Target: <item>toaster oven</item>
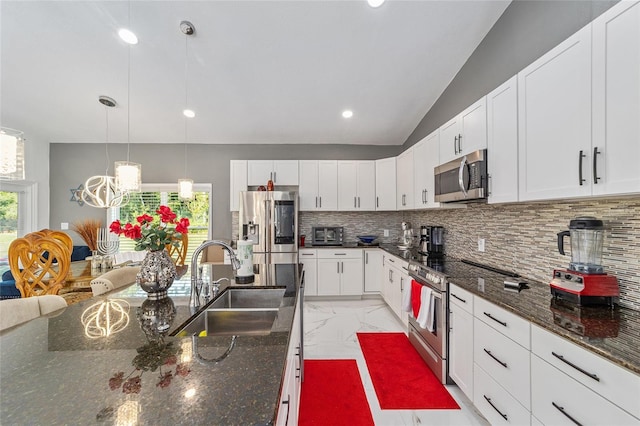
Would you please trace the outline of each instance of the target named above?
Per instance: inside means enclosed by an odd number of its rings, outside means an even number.
[[[312,227],[312,245],[321,246],[339,246],[343,245],[344,239],[344,231],[343,227],[331,226],[319,226],[315,227]]]

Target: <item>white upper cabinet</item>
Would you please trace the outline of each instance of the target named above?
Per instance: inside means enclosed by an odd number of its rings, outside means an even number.
[[[487,97],[487,141],[489,185],[489,203],[518,202],[518,125],[517,106],[518,99],[516,75],[490,93]]]
[[[620,2],[593,21],[593,141],[590,153],[591,161],[587,167],[593,167],[591,178],[593,195],[604,195],[634,193],[640,193],[640,2]]]
[[[440,146],[439,153],[440,159],[439,163],[445,163],[463,155],[478,150],[487,148],[487,132],[486,97],[482,98],[467,108],[440,128]]]
[[[397,157],[397,182],[396,201],[397,209],[399,210],[414,209],[414,202],[413,198],[414,194],[414,176],[413,169],[414,165],[413,154],[414,154],[413,147],[412,147],[402,153]]]
[[[376,201],[376,211],[396,211],[396,157],[375,160],[375,179]]]
[[[255,186],[266,185],[269,180],[273,181],[274,185],[299,185],[298,174],[298,160],[248,160],[248,186]]]
[[[247,191],[247,160],[230,160],[230,211],[239,211],[240,196],[239,195],[241,191]]]
[[[362,211],[371,211],[375,210],[375,161],[338,161],[338,210],[345,211],[361,210]]]
[[[521,71],[518,75],[519,158],[519,197],[520,201],[585,196],[591,194],[591,156],[591,26],[589,25],[576,33]]]
[[[414,207],[417,209],[437,207],[441,204],[434,201],[434,168],[439,165],[439,130],[436,130],[413,146],[414,196],[413,195]]]
[[[338,188],[337,177],[337,160],[301,160],[299,163],[299,207],[301,211],[317,211],[321,210],[330,211],[337,211],[337,192]]]

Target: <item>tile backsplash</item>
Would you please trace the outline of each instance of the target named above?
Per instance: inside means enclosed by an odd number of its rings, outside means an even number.
[[[495,205],[485,204],[468,204],[465,208],[391,212],[299,212],[300,233],[309,235],[313,225],[335,225],[345,227],[345,241],[356,241],[356,236],[365,234],[378,235],[381,242],[396,243],[401,235],[401,221],[410,221],[418,237],[420,225],[439,225],[445,227],[445,253],[451,256],[473,260],[504,269],[513,270],[529,279],[542,282],[549,282],[554,268],[567,268],[571,257],[560,255],[557,249],[557,233],[568,229],[570,219],[581,216],[593,216],[604,221],[606,229],[603,257],[604,270],[618,278],[620,289],[620,305],[640,311],[640,197],[627,198],[506,204]],[[485,239],[485,252],[477,251],[479,238]],[[234,229],[237,229],[237,212],[233,216]],[[383,229],[389,229],[389,237],[383,237]]]

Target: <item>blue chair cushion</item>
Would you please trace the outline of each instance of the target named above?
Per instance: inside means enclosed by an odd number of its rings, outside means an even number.
[[[2,281],[14,281],[14,278],[11,272],[11,270],[6,270],[2,275]]]
[[[87,257],[91,255],[91,251],[88,246],[85,245],[81,246],[75,246],[74,244],[73,249],[71,256],[71,261],[76,261],[85,260],[86,258]]]
[[[3,280],[0,284],[0,300],[15,298],[19,298],[22,296],[17,288],[16,288],[14,280]],[[6,275],[6,273],[2,276]]]

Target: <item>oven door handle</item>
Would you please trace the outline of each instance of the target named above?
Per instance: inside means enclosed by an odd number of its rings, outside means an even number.
[[[435,298],[442,300],[442,292],[439,290],[429,285],[422,282],[418,278],[413,275],[410,274],[410,277],[419,284],[423,286],[427,286],[427,287],[431,288],[433,294]]]
[[[464,171],[467,165],[467,158],[465,155],[460,162],[458,177],[458,181],[460,189],[463,193],[465,198],[469,197],[468,196],[468,193],[465,187],[464,182]]]

